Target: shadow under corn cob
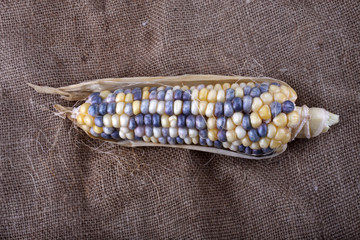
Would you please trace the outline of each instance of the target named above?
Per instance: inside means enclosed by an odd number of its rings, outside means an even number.
[[[53,90],[72,100],[71,93],[77,92],[79,97],[85,98],[85,102],[79,107],[72,109],[68,117],[76,122],[86,133],[92,137],[110,141],[122,142],[126,141],[166,145],[187,146],[202,146],[200,150],[217,152],[228,154],[232,152],[239,156],[254,158],[274,156],[284,151],[288,142],[297,137],[311,137],[319,134],[338,121],[338,116],[321,109],[314,108],[309,110],[306,106],[300,108],[295,106],[297,95],[293,89],[281,81],[265,78],[252,78],[205,75],[187,75],[176,77],[149,79],[145,81],[156,86],[146,86],[143,81],[137,82],[135,78],[125,84],[123,80],[118,84],[113,84],[116,79],[97,80],[97,82],[80,84]],[[313,121],[309,121],[311,116],[313,111]],[[67,110],[57,106],[60,111]],[[167,86],[174,83],[176,86]]]

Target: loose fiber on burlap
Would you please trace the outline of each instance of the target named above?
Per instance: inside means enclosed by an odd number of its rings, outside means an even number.
[[[359,129],[360,103],[360,46],[359,1],[260,1],[256,0],[222,1],[121,1],[0,1],[0,106],[1,129],[0,160],[1,198],[0,239],[240,239],[355,239],[360,237],[360,133]],[[58,87],[100,78],[117,77],[177,75],[186,73],[261,76],[273,77],[288,82],[299,94],[298,105],[318,106],[340,115],[340,122],[327,133],[311,140],[298,140],[290,144],[286,153],[270,160],[253,161],[200,152],[165,148],[144,148],[132,149],[106,144],[88,137],[66,120],[56,116],[53,103],[71,106],[76,102],[67,102],[55,96],[38,94],[25,83]]]

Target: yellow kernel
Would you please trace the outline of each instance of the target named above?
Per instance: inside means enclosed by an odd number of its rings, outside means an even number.
[[[300,116],[298,112],[297,111],[293,111],[288,114],[287,113],[288,124],[287,122],[287,127],[292,128],[293,128],[297,127],[300,122]]]
[[[262,138],[261,138],[259,142],[259,146],[262,148],[266,148],[268,147],[270,143],[270,139],[266,137]]]
[[[226,122],[226,130],[234,130],[236,126],[233,122],[231,118],[228,118]]]
[[[273,96],[268,92],[264,92],[266,93],[262,93],[260,96],[260,97],[263,102],[263,103],[268,105],[272,103],[273,101]],[[271,86],[273,86],[272,84]]]
[[[101,134],[103,132],[103,128],[101,127],[99,127],[95,125],[94,127],[93,125],[93,129],[95,133]]]
[[[290,91],[288,87],[284,85],[281,85],[280,88],[281,93],[282,93],[288,98],[290,95]]]
[[[186,85],[183,85],[181,88],[183,91],[187,90],[190,88]],[[160,91],[160,88],[156,89],[159,91]]]
[[[116,107],[115,112],[120,115],[124,113],[125,102],[121,101],[123,102],[118,102],[116,105]]]
[[[207,85],[206,88],[210,90],[213,89],[214,86],[212,85]]]
[[[225,91],[221,89],[219,91],[218,89],[217,96],[217,102],[225,102]]]
[[[246,147],[250,146],[252,143],[248,137],[247,136],[241,139],[241,143]]]
[[[230,88],[230,84],[229,83],[225,83],[222,85],[222,89],[225,90],[229,88]]]
[[[199,137],[197,136],[198,137],[193,137],[192,140],[193,144],[195,144],[195,145],[199,143]]]
[[[290,88],[289,89],[290,92],[289,99],[290,100],[293,102],[295,102],[297,98],[297,94],[294,89]]]
[[[105,127],[112,127],[112,116],[109,114],[105,114],[103,117],[103,123]]]
[[[256,86],[257,85],[253,82],[249,82],[248,81],[247,86],[250,86],[252,88]]]
[[[126,94],[125,98],[125,102],[128,103],[132,103],[133,101],[133,94],[131,93],[127,93],[129,94]]]
[[[274,100],[280,103],[282,103],[287,100],[287,99],[286,95],[280,92],[278,92],[274,94]]]
[[[141,101],[137,101],[139,100],[135,101],[134,101],[132,105],[133,110],[133,114],[135,115],[139,114],[141,110],[140,105],[141,107]]]
[[[217,92],[217,91],[213,89],[212,88],[208,94],[207,99],[208,102],[216,102]]]
[[[264,120],[267,120],[271,119],[271,111],[269,106],[267,105],[265,105],[261,107],[258,112],[260,117]]]
[[[279,129],[278,127],[276,134],[274,138],[276,140],[283,141],[286,137],[287,132],[288,132],[286,128],[280,127]]]
[[[202,88],[199,93],[199,100],[201,101],[205,101],[207,100],[207,96],[209,91],[210,90],[206,88]]]
[[[256,98],[253,98],[252,106],[252,110],[253,112],[257,112],[263,105],[263,104],[262,100],[258,97],[254,97]]]
[[[118,93],[115,100],[117,103],[120,102],[124,102],[125,100],[125,93]]]
[[[235,97],[241,97],[241,99],[244,95],[244,93],[243,88],[239,87],[238,86],[235,90]]]
[[[231,86],[232,89],[237,90],[235,89],[239,87],[239,84],[237,83],[233,83]]]
[[[255,149],[256,150],[260,149],[259,143],[255,142],[253,142],[250,146],[251,149]]]
[[[259,116],[257,112],[252,112],[250,115],[250,119],[251,125],[253,128],[257,128],[261,125],[262,121],[262,120]]]
[[[215,90],[217,91],[222,89],[222,88],[221,84],[215,84],[214,89]]]
[[[167,128],[171,127],[170,126],[169,116],[164,114],[164,115],[161,116],[161,123],[162,127]]]
[[[269,91],[268,89],[269,93],[274,94],[277,92],[280,92],[280,87],[279,87],[275,85],[270,85],[269,87]]]
[[[228,142],[232,142],[236,140],[237,138],[236,134],[234,130],[229,130],[231,131],[226,131],[226,137]]]
[[[92,127],[94,126],[94,117],[93,117],[90,115],[86,115],[84,118],[84,122],[87,126]]]
[[[206,109],[208,103],[205,101],[201,101],[199,104],[199,114],[203,115],[204,117]]]
[[[275,125],[273,123],[269,123],[267,127],[268,127],[267,137],[271,139],[274,138],[274,137],[276,134],[277,129]]]
[[[142,94],[142,99],[149,99],[149,91],[148,90],[144,90]]]
[[[148,87],[143,87],[142,90],[145,91],[149,91],[150,88]]]
[[[143,136],[143,140],[146,142],[150,142],[151,141],[150,137],[146,136]]]
[[[198,99],[199,95],[199,90],[198,89],[194,89],[191,94],[191,100],[200,100]]]
[[[79,113],[87,114],[88,113],[88,109],[91,104],[89,103],[85,103],[81,105],[79,111],[81,112]]]
[[[271,147],[269,148],[275,149],[281,146],[282,142],[281,144],[281,141],[276,140],[272,139],[269,146]]]
[[[83,113],[79,113],[77,116],[77,123],[82,125],[85,124],[84,121],[84,117],[87,116]]]
[[[285,127],[287,124],[287,117],[285,113],[280,113],[280,114],[276,116],[273,120],[273,122],[276,126],[281,127]]]
[[[151,142],[156,143],[158,143],[158,139],[156,137],[152,136],[153,137],[150,137]]]
[[[291,132],[289,131],[287,131],[286,137],[282,140],[282,144],[286,144],[290,141],[292,136],[291,137]]]
[[[100,96],[103,100],[104,99],[111,93],[109,90],[105,90],[100,92]]]
[[[210,129],[216,128],[216,118],[214,117],[210,117],[209,119],[208,117],[207,124],[207,128]]]
[[[208,138],[212,141],[216,141],[217,139],[218,130],[215,128],[211,129],[208,131]]]
[[[90,127],[86,125],[81,125],[81,127],[85,132],[89,132],[90,131]]]

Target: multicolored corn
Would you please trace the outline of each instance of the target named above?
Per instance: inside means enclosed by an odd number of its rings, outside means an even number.
[[[258,81],[248,80],[213,84],[185,85],[150,87],[128,87],[109,90],[95,91],[87,97],[85,103],[71,111],[71,118],[88,134],[93,137],[109,141],[121,141],[125,140],[151,142],[157,144],[184,145],[197,145],[210,148],[225,149],[233,152],[256,157],[269,156],[284,150],[287,143],[297,136],[307,137],[314,136],[315,132],[311,131],[309,110],[306,106],[301,108],[294,105],[298,95],[291,87],[279,81]],[[319,134],[338,121],[338,116],[327,112],[326,123],[321,119],[323,126]],[[308,124],[307,129],[303,126]]]

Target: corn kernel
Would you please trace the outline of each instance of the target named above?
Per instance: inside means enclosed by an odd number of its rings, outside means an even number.
[[[113,116],[112,114],[112,126],[116,128],[120,128],[120,116],[118,114],[114,114]]]
[[[242,138],[241,143],[242,141],[242,144],[246,147],[250,146],[252,143],[248,137],[246,136],[247,137]]]
[[[152,136],[153,137],[150,137],[151,142],[156,143],[158,143],[158,139],[156,137]]]
[[[268,120],[271,119],[271,111],[269,106],[267,105],[262,106],[259,110],[259,112],[258,112],[260,117],[264,120]]]
[[[217,139],[218,130],[215,128],[213,128],[209,130],[208,133],[208,138],[212,141],[216,141]]]
[[[103,132],[103,128],[101,127],[99,127],[95,125],[94,127],[93,125],[93,129],[95,133],[101,134]]]
[[[257,112],[263,105],[263,104],[262,100],[258,97],[254,97],[256,98],[253,98],[252,106],[252,110],[253,112]]]
[[[270,139],[266,137],[262,138],[261,138],[259,142],[259,146],[262,148],[266,148],[268,147],[270,143]]]
[[[222,88],[221,84],[215,84],[214,89],[215,90],[217,91],[222,89]]]
[[[195,145],[199,143],[199,137],[196,137],[192,138],[193,145],[194,143]]]
[[[77,116],[77,123],[82,125],[85,124],[84,121],[84,117],[87,116],[83,113],[79,113]]]
[[[207,117],[209,118],[214,116],[214,113],[215,103],[211,102],[212,103],[208,103],[206,109],[205,113],[206,117]]]
[[[89,132],[90,131],[90,127],[86,125],[81,125],[81,127],[85,132]]]
[[[238,126],[242,124],[243,114],[242,112],[235,112],[232,117],[231,117],[234,124],[238,125]]]
[[[209,102],[216,102],[217,92],[217,91],[213,89],[208,93],[207,100]]]
[[[244,93],[243,88],[239,87],[238,86],[235,90],[235,97],[240,97],[241,99],[244,95]]]
[[[286,95],[280,92],[278,92],[274,94],[274,100],[280,103],[282,103],[286,101],[287,99]]]
[[[287,124],[287,117],[285,113],[280,113],[280,114],[276,116],[273,120],[273,122],[276,126],[281,127],[285,127]]]
[[[280,87],[279,87],[275,85],[270,85],[269,88],[269,93],[274,94],[278,92],[280,92]]]
[[[276,140],[283,141],[286,137],[287,132],[288,132],[286,128],[280,127],[279,129],[278,127],[276,134],[274,138]]]
[[[204,116],[205,114],[206,108],[208,103],[205,101],[201,101],[199,104],[199,113]]]
[[[84,122],[87,126],[92,127],[94,126],[94,117],[93,117],[90,115],[86,115],[84,118]]]
[[[284,85],[281,85],[280,88],[281,93],[283,93],[286,97],[287,99],[290,95],[290,91],[288,87]]]
[[[263,103],[268,105],[272,103],[273,101],[273,97],[269,92],[265,92],[261,94],[260,97],[263,102]]]
[[[229,130],[234,130],[236,126],[233,122],[231,118],[228,118],[226,122],[226,129]]]
[[[148,87],[143,87],[142,90],[145,91],[149,91],[150,88]]]
[[[80,113],[87,114],[88,112],[88,108],[89,108],[91,104],[89,103],[85,103],[81,105],[79,109]]]
[[[144,90],[142,94],[142,99],[149,99],[149,94],[150,94],[148,90]]]
[[[161,123],[162,127],[167,128],[169,128],[170,127],[169,116],[164,114],[164,115],[161,116]]]
[[[283,139],[282,144],[287,144],[291,139],[291,132],[289,131],[287,131],[286,137]]]
[[[232,142],[236,140],[237,138],[236,134],[234,130],[229,130],[231,131],[226,131],[226,137],[228,142]]]
[[[182,105],[183,101],[181,100],[175,100],[174,103],[174,114],[177,115],[181,114],[182,110]]]
[[[251,86],[249,87],[253,88],[257,85],[253,82],[249,82],[248,81],[247,86]]]
[[[121,92],[123,93],[118,93],[115,99],[115,100],[117,103],[120,102],[124,102],[125,100],[125,93]]]
[[[186,85],[183,85],[181,88],[183,91],[187,90],[190,88]],[[158,88],[158,91],[160,91],[160,88]]]
[[[124,114],[120,115],[120,125],[121,127],[125,127],[127,128],[128,126],[130,117],[128,115]]]
[[[239,84],[237,83],[233,83],[232,85],[231,83],[231,88],[235,90],[235,89],[239,87]]]
[[[125,102],[128,103],[132,103],[133,101],[133,94],[131,93],[127,93],[129,94],[126,94],[125,98]]]
[[[289,100],[292,100],[290,101],[295,102],[297,98],[297,95],[294,89],[290,88],[289,89],[290,93]]]
[[[198,99],[199,91],[198,89],[194,89],[191,94],[191,100],[200,100]]]
[[[148,142],[152,141],[151,140],[150,137],[144,136],[143,137],[143,141]]]
[[[134,101],[132,105],[133,110],[133,114],[136,115],[140,113],[140,111],[141,101]]]
[[[267,127],[268,127],[267,137],[271,139],[275,137],[277,129],[275,125],[273,123],[269,123]]]
[[[214,88],[214,86],[210,84],[211,85],[207,85],[206,88],[210,90]]]
[[[300,116],[298,112],[297,111],[293,111],[288,114],[287,113],[288,124],[287,122],[287,127],[292,128],[293,128],[297,127],[300,122]]]
[[[111,92],[107,90],[102,91],[100,93],[100,97],[103,99],[105,99]]]
[[[199,100],[201,101],[205,101],[207,100],[207,96],[209,91],[210,90],[206,88],[202,88],[199,93]]]
[[[218,89],[217,96],[217,102],[225,102],[225,91],[221,89],[219,91]]]
[[[222,85],[222,89],[225,90],[229,88],[230,88],[230,84],[229,83],[225,83]]]
[[[199,113],[199,102],[197,100],[193,100],[191,103],[191,114],[194,115],[198,115]]]
[[[250,115],[250,119],[251,125],[253,128],[257,128],[261,125],[262,121],[262,120],[259,116],[257,112],[252,112]]]
[[[177,116],[173,115],[169,117],[169,119],[170,127],[175,128],[177,127]]]
[[[245,137],[247,133],[245,129],[244,130],[241,126],[237,126],[235,129],[236,134],[238,139],[241,139]]]
[[[281,141],[276,140],[272,139],[269,146],[271,147],[269,148],[275,149],[281,146]]]
[[[105,127],[112,127],[112,116],[109,114],[105,114],[103,117],[103,123]]]
[[[124,113],[125,103],[126,102],[118,102],[116,105],[116,107],[115,112],[120,115]]]
[[[255,142],[253,142],[250,146],[251,149],[256,150],[260,149],[259,143]]]

